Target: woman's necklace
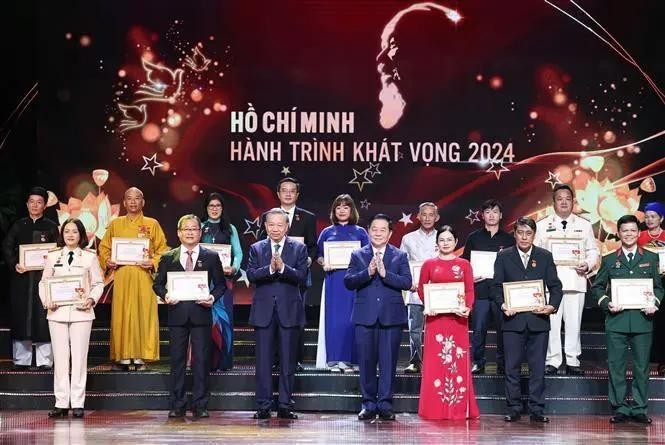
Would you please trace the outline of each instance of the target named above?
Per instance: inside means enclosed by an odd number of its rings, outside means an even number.
[[[653,235],[652,234],[650,230],[647,230],[647,232],[652,240],[658,240],[661,234],[663,229],[659,225],[657,234],[655,236]]]

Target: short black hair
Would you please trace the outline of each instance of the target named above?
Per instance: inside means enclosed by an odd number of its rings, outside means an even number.
[[[451,233],[455,240],[458,240],[457,232],[455,230],[451,225],[442,225],[438,230],[437,228],[436,237],[436,242],[438,242],[438,239],[441,233],[447,232]]]
[[[488,209],[492,209],[497,206],[499,210],[502,214],[503,212],[502,204],[497,200],[495,199],[489,199],[485,201],[484,201],[481,206],[481,213]]]
[[[517,230],[518,226],[526,226],[530,227],[533,230],[534,234],[537,230],[536,222],[531,218],[527,216],[523,216],[518,218],[515,224],[515,231]]]
[[[82,249],[87,247],[89,241],[87,237],[87,233],[84,225],[80,219],[76,218],[69,218],[65,220],[61,226],[59,236],[57,240],[57,244],[60,248],[65,246],[64,237],[64,232],[65,226],[71,223],[75,224],[78,230],[80,238],[78,247]]]
[[[296,179],[293,177],[285,177],[278,181],[276,191],[279,192],[283,183],[287,183],[287,182],[295,184],[297,192],[299,193],[300,191],[300,182]]]
[[[351,214],[348,223],[352,225],[357,225],[359,218],[359,214],[354,201],[352,197],[348,194],[339,194],[334,200],[331,206],[330,215],[330,219],[333,224],[340,223],[336,216],[335,211],[336,207],[343,205],[348,205],[351,209]]]
[[[552,191],[553,200],[555,195],[559,190],[568,190],[574,199],[575,195],[573,188],[569,185],[564,183],[560,183],[555,185]]]
[[[625,224],[630,223],[634,223],[638,225],[639,227],[639,222],[636,216],[632,215],[628,214],[630,215],[625,215],[620,217],[617,221],[617,230],[620,230],[622,225]]]
[[[389,230],[392,231],[393,229],[393,223],[391,219],[387,214],[382,213],[378,213],[373,216],[370,219],[368,223],[368,228],[369,228],[374,220],[378,220],[378,219],[387,221],[388,223]]]

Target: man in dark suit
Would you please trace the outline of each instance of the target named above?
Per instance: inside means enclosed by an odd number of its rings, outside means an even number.
[[[355,334],[357,353],[359,361],[362,409],[357,417],[361,420],[372,420],[378,415],[383,420],[395,420],[392,404],[392,399],[402,328],[407,322],[407,312],[402,296],[402,291],[411,289],[412,279],[406,253],[388,244],[392,231],[392,222],[386,214],[377,214],[370,221],[369,228],[370,244],[353,252],[344,280],[345,285],[348,289],[357,291],[352,312],[352,321],[356,324]],[[378,386],[376,371],[378,362],[379,369]]]
[[[179,218],[177,232],[181,246],[163,254],[160,260],[157,273],[153,286],[154,291],[168,306],[168,321],[170,340],[171,378],[171,408],[168,417],[181,417],[185,416],[186,395],[184,386],[188,347],[191,337],[193,384],[192,393],[192,411],[195,418],[209,417],[207,406],[209,398],[209,383],[211,330],[212,320],[211,308],[215,301],[222,297],[226,289],[226,284],[220,259],[216,252],[198,246],[201,235],[201,221],[196,215],[190,214]],[[179,301],[169,296],[167,290],[167,272],[182,272],[184,271],[207,271],[211,290],[207,298],[194,301]]]
[[[286,212],[288,216],[289,228],[288,235],[293,238],[297,238],[306,245],[308,254],[307,263],[308,269],[316,258],[317,252],[316,219],[314,214],[304,209],[296,206],[300,191],[300,183],[294,177],[286,177],[278,181],[276,193],[280,203],[280,208]],[[299,372],[304,370],[301,363],[304,361],[304,323],[301,329],[300,336],[297,340],[298,348],[296,371]],[[308,271],[306,282],[300,288],[304,306],[307,289],[311,286],[311,273]],[[261,216],[259,239],[263,240],[268,237],[267,232],[265,229],[266,213]],[[279,363],[276,356],[275,361],[275,368],[278,367]]]
[[[550,326],[549,315],[557,311],[562,299],[562,284],[558,277],[552,254],[548,251],[533,245],[537,225],[533,219],[520,216],[515,225],[516,246],[505,249],[498,253],[495,263],[493,291],[493,297],[504,313],[503,329],[506,395],[508,410],[508,414],[504,417],[504,421],[513,422],[519,420],[522,410],[520,379],[521,364],[526,354],[530,372],[529,381],[529,404],[530,420],[538,422],[549,422],[549,418],[544,415],[544,395],[545,385],[544,376],[546,356]],[[503,283],[525,281],[542,280],[549,292],[549,299],[545,305],[530,312],[516,313],[504,304]]]
[[[633,215],[625,215],[618,219],[617,228],[621,244],[619,249],[604,256],[592,288],[592,293],[600,306],[606,314],[605,324],[607,340],[609,379],[609,393],[608,398],[614,413],[610,419],[610,423],[623,423],[629,420],[648,425],[653,421],[647,414],[648,397],[649,357],[652,343],[654,314],[658,311],[664,294],[661,277],[659,273],[659,256],[636,245],[639,235],[638,219]],[[642,309],[625,309],[612,301],[612,279],[653,279],[653,292],[649,306]],[[627,401],[626,367],[629,344],[633,359],[632,401]]]
[[[293,410],[294,403],[291,397],[294,381],[298,343],[301,328],[304,324],[304,308],[300,289],[305,283],[307,272],[307,251],[304,244],[293,240],[286,236],[289,228],[287,213],[281,209],[275,208],[267,212],[265,226],[269,239],[256,242],[250,248],[247,270],[247,277],[256,287],[252,300],[249,322],[255,328],[256,344],[256,398],[258,409],[254,415],[255,419],[269,419],[272,402],[272,375],[271,370],[277,342],[280,362],[278,417],[286,419],[298,419]]]

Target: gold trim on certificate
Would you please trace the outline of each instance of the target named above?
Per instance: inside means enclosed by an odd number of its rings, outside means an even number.
[[[199,245],[204,248],[214,251],[218,254],[223,267],[230,267],[232,262],[232,246],[229,244],[220,244],[200,243]]]
[[[503,283],[504,303],[509,310],[517,312],[529,312],[545,306],[544,289],[544,284],[542,280],[529,280],[527,281],[520,281]]]
[[[112,247],[111,260],[119,265],[136,265],[144,261],[149,259],[149,252],[150,242],[149,238],[128,238],[112,237]]]
[[[304,244],[305,243],[304,238],[305,237],[297,236],[290,236],[289,234],[288,238],[289,238],[296,241],[300,242]]]
[[[361,242],[359,241],[324,241],[324,265],[333,269],[346,269],[349,265],[352,252],[361,247]]]
[[[451,282],[449,283],[430,283],[424,284],[423,289],[424,309],[425,313],[431,313],[440,314],[453,312],[461,307],[465,306],[465,300],[464,296],[465,290],[463,282]]]
[[[192,271],[190,272],[167,272],[167,290],[169,298],[181,301],[191,301],[208,299],[210,294],[209,288],[208,275],[208,271]]]
[[[658,255],[659,259],[659,273],[665,273],[665,247],[645,247],[645,249],[650,251]]]
[[[46,258],[49,251],[57,247],[57,243],[43,243],[39,244],[25,244],[19,245],[19,264],[28,271],[39,270],[43,270],[45,265]]]
[[[46,294],[46,300],[48,305],[55,304],[59,306],[73,305],[83,303],[83,297],[88,294],[88,283],[85,275],[72,275],[68,276],[50,277],[44,279]]]
[[[472,250],[470,253],[470,261],[474,277],[480,277],[484,279],[492,279],[494,276],[494,264],[497,256],[497,252],[489,251],[482,251]]]
[[[622,307],[624,309],[641,309],[654,306],[653,279],[639,279],[610,279],[611,292],[613,305]]]
[[[553,237],[548,239],[548,249],[552,254],[554,261],[557,266],[578,266],[586,257],[586,252],[584,246],[584,240],[580,238]]]

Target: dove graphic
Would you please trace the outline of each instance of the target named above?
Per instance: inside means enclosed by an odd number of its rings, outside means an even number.
[[[135,101],[135,103],[151,102],[166,102],[173,103],[177,97],[181,94],[184,71],[180,68],[172,70],[165,66],[152,63],[142,57],[142,64],[146,75],[147,83],[142,84],[135,94],[144,96]]]
[[[185,65],[189,67],[193,70],[197,72],[201,72],[207,70],[208,67],[212,60],[213,59],[206,58],[204,54],[200,50],[198,46],[193,48],[193,52],[192,56],[187,56],[185,59]]]
[[[126,105],[118,102],[118,106],[124,117],[121,121],[119,127],[120,132],[124,132],[141,127],[146,124],[148,118],[147,111],[147,104],[135,105]]]

